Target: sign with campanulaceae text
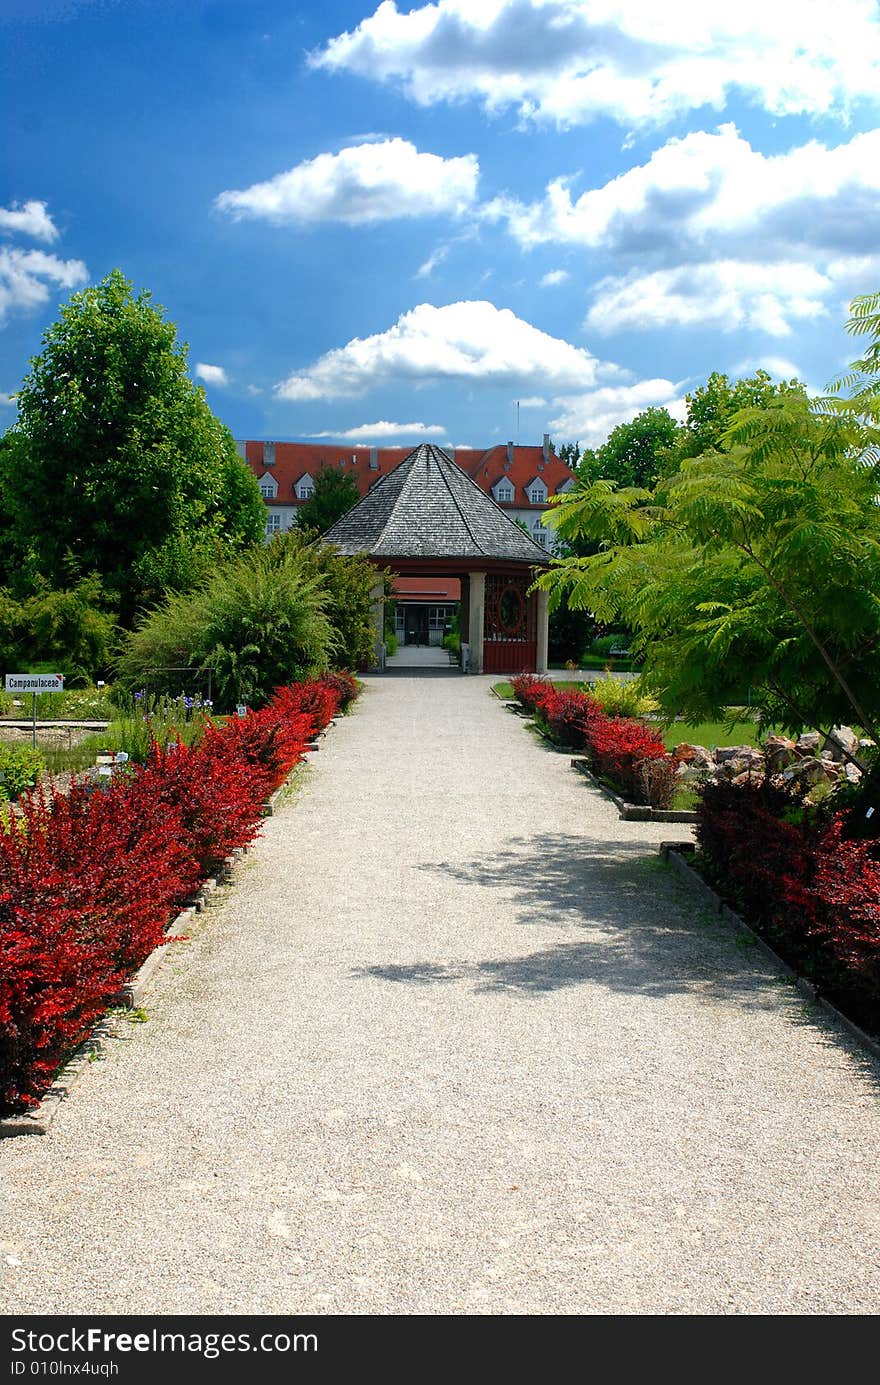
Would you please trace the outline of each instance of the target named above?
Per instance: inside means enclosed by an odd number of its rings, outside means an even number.
[[[5,674],[5,692],[19,692],[40,693],[62,691],[64,684],[64,676],[60,674]]]

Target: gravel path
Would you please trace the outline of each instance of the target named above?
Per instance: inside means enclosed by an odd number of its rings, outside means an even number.
[[[711,923],[655,855],[655,842],[682,829],[620,822],[614,809],[487,694],[490,680],[437,675],[372,679],[362,703],[326,737],[297,803],[272,820],[220,905],[166,964],[150,994],[148,1023],[123,1023],[107,1058],[89,1070],[46,1137],[0,1141],[0,1275],[3,1313],[175,1313],[576,1314],[874,1314],[880,1286],[880,1109],[877,1066],[807,1008],[801,998],[718,922]]]

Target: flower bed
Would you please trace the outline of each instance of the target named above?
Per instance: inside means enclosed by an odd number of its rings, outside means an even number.
[[[304,755],[307,745],[358,688],[345,674],[277,690],[266,707],[222,724],[208,723],[197,745],[152,746],[146,764],[127,767],[103,788],[75,781],[66,796],[36,791],[23,797],[21,816],[0,822],[0,1117],[35,1105],[66,1055],[83,1039],[126,981],[162,940],[167,926],[200,881],[234,849],[250,842],[259,830],[262,805]]]
[[[606,715],[598,701],[587,692],[557,690],[551,681],[538,679],[533,675],[521,675],[512,679],[513,694],[525,709],[529,710],[557,743],[583,751],[596,775],[608,780],[630,802],[662,809],[670,808],[676,785],[675,765],[661,738],[642,722],[634,718]]]
[[[880,1030],[880,842],[851,838],[848,811],[824,813],[806,807],[800,795],[763,780],[749,784],[717,783],[707,785],[702,792],[696,829],[702,873],[795,968],[808,976],[823,993],[871,1033]]]

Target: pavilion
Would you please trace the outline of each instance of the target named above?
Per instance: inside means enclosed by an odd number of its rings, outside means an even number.
[[[324,538],[343,555],[366,554],[376,567],[401,576],[457,577],[461,582],[461,628],[463,667],[471,673],[545,672],[547,667],[548,617],[546,592],[528,593],[536,570],[549,566],[548,554],[514,521],[440,447],[423,443],[374,485],[364,498],[330,528]],[[381,668],[384,636],[384,593],[381,581],[374,587],[375,664]]]

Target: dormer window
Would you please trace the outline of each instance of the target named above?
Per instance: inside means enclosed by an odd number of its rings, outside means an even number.
[[[274,477],[265,474],[259,481],[261,497],[265,500],[271,500],[276,498],[278,489],[277,483]]]
[[[314,483],[313,479],[310,475],[306,474],[300,478],[295,487],[295,492],[298,499],[302,501],[311,499],[314,493]]]
[[[531,503],[543,504],[546,500],[547,496],[547,489],[543,481],[537,478],[530,483],[528,491],[529,499]]]
[[[513,490],[510,484],[505,482],[496,488],[496,500],[500,503],[511,503],[513,500]]]

